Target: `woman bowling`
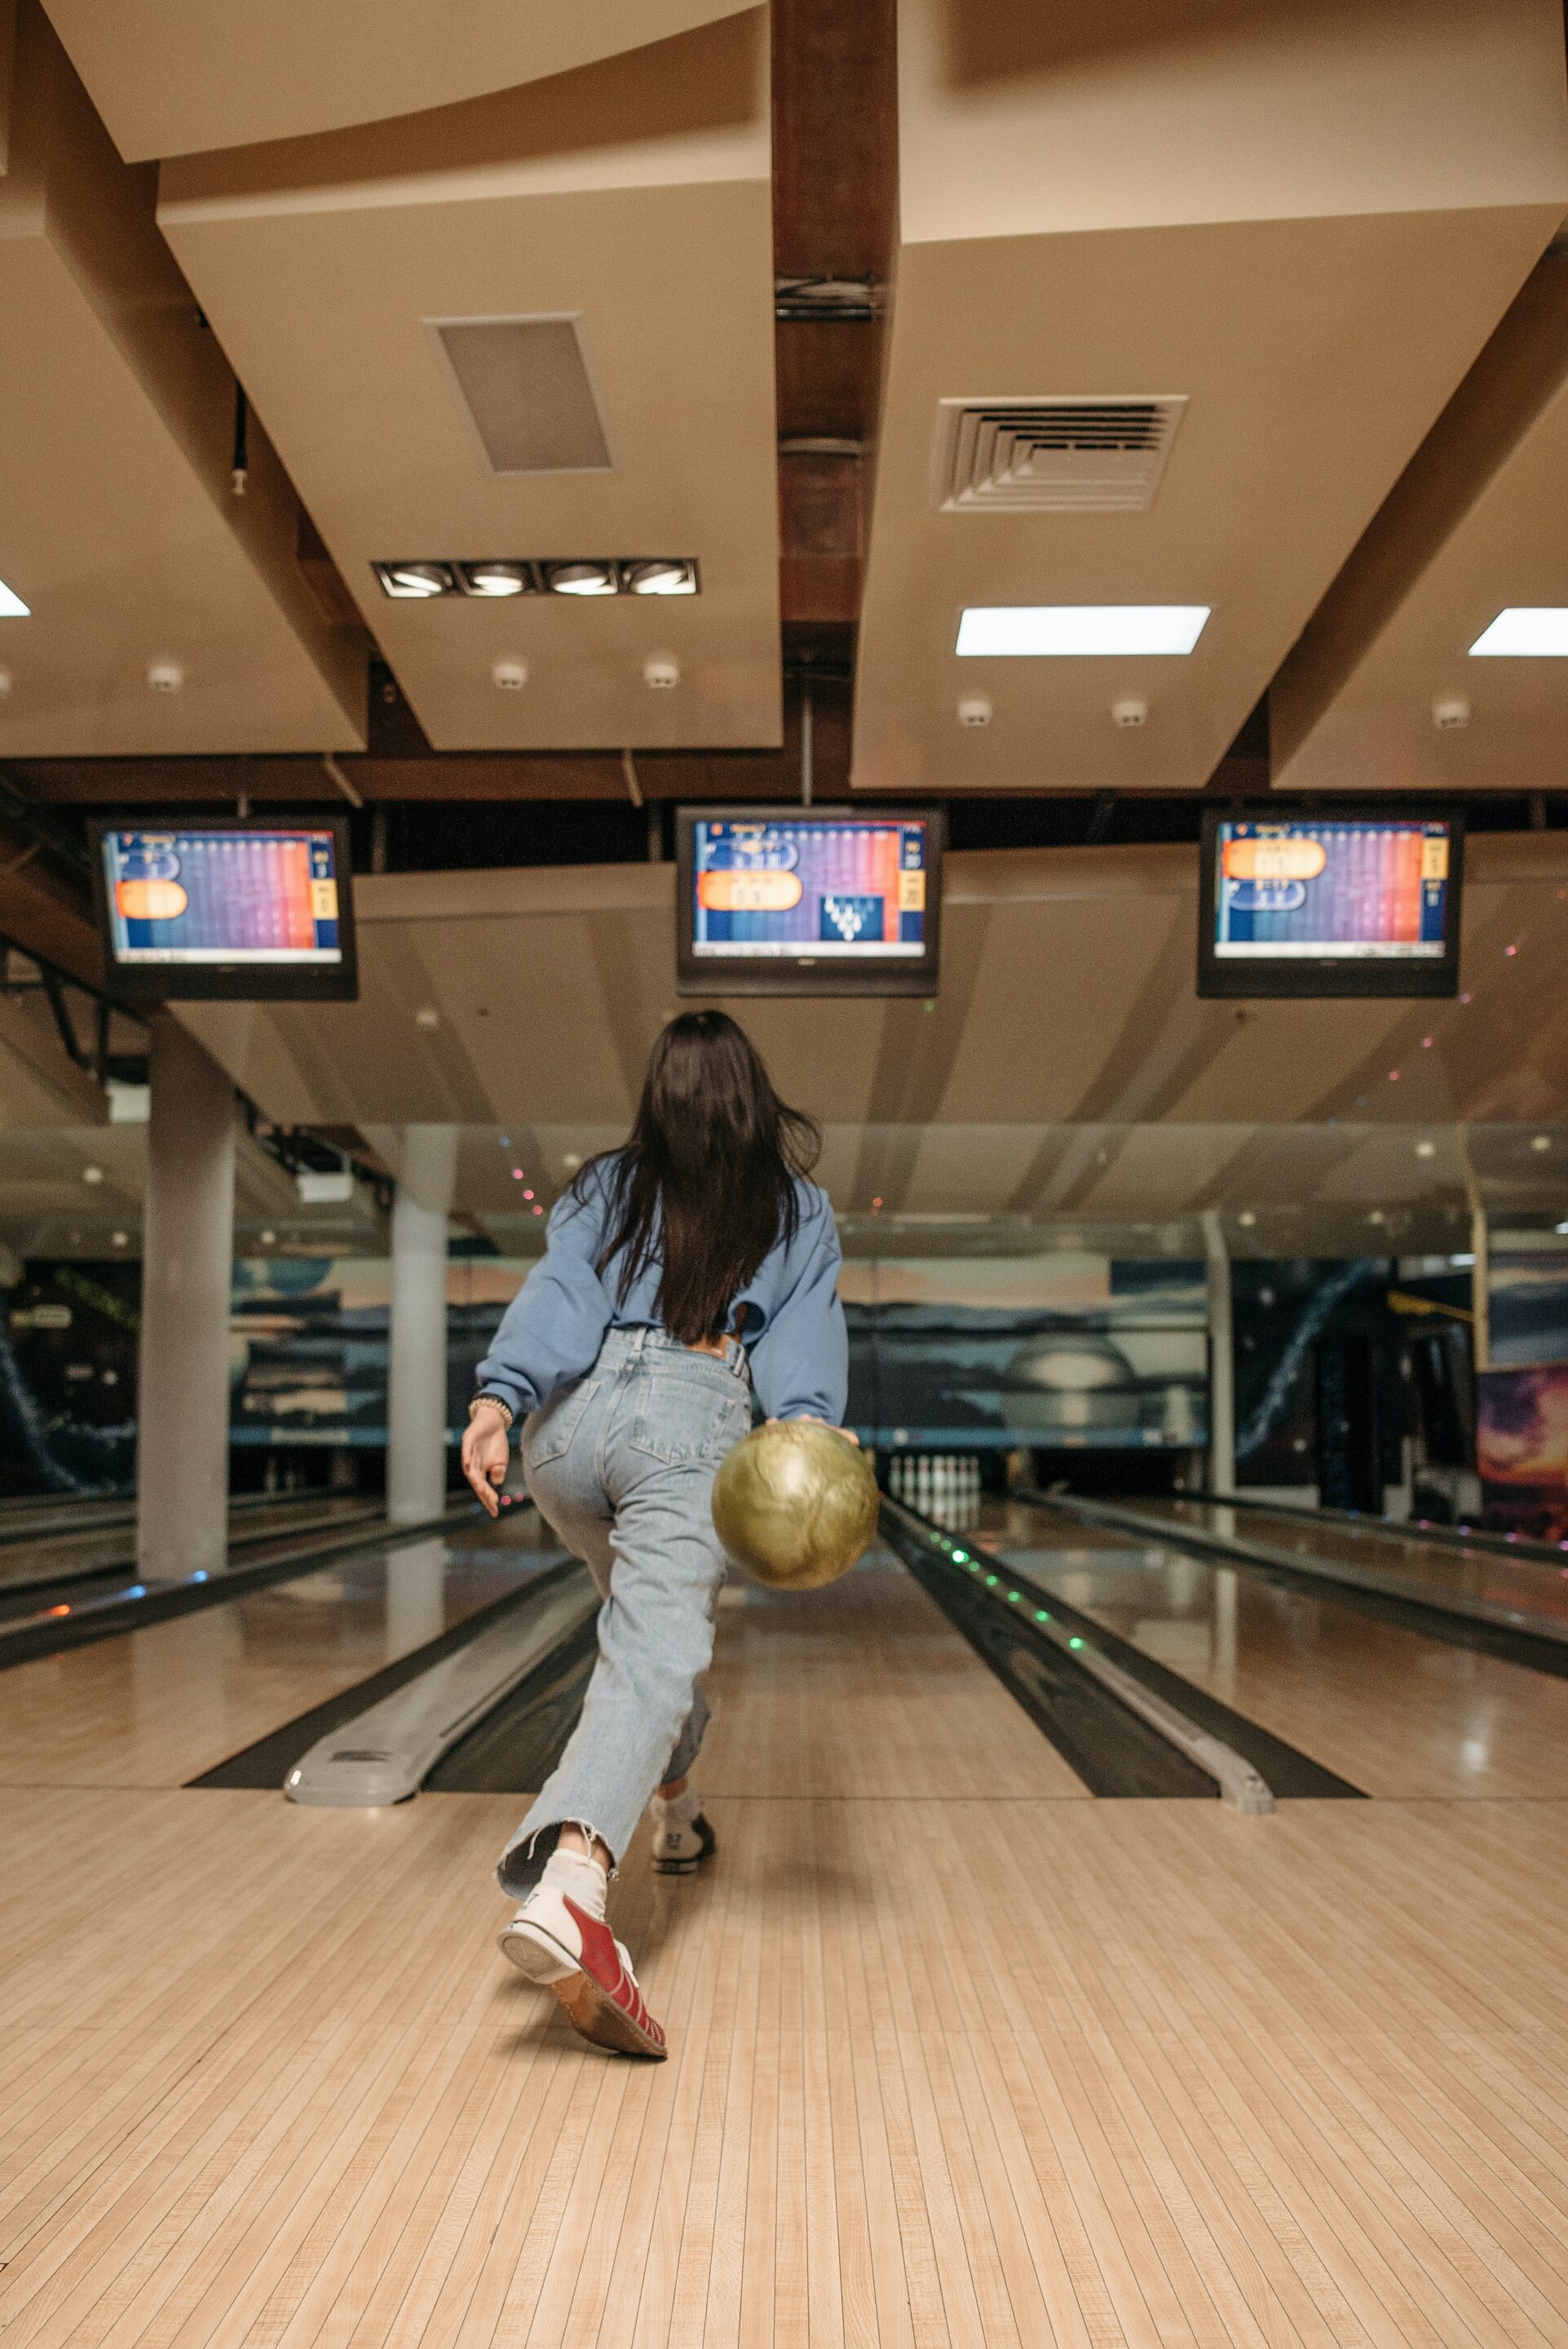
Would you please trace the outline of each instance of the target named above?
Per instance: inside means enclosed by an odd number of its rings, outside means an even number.
[[[805,1178],[820,1142],[813,1122],[780,1102],[748,1037],[724,1013],[703,1011],[676,1017],[655,1042],[630,1143],[585,1164],[551,1215],[547,1253],[513,1301],[482,1364],[461,1456],[468,1481],[494,1516],[513,1423],[523,1419],[521,1454],[530,1494],[565,1545],[587,1564],[603,1595],[597,1660],[579,1723],[560,1762],[500,1858],[499,1882],[521,1905],[500,1936],[500,1950],[531,1981],[552,1987],[579,2033],[607,2049],[662,2058],[665,2033],[647,2013],[627,1953],[605,1924],[606,1888],[652,1796],[655,1869],[690,1873],[715,1847],[690,1778],[708,1716],[699,1681],[712,1656],[714,1610],[727,1563],[710,1516],[717,1466],[751,1427],[753,1390],[768,1418],[843,1419],[848,1346],[836,1286],[841,1255],[828,1196]]]

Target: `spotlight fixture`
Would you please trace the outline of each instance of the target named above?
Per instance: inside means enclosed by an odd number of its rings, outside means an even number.
[[[537,591],[531,568],[521,562],[504,560],[485,560],[459,565],[460,585],[465,592],[476,597],[503,599]]]
[[[1148,702],[1140,698],[1124,698],[1112,704],[1110,712],[1113,723],[1120,730],[1140,729],[1147,724],[1149,713]]]
[[[426,601],[458,595],[478,601],[507,600],[544,592],[587,597],[611,597],[622,595],[668,596],[696,595],[702,591],[697,560],[680,557],[550,558],[491,557],[373,561],[371,567],[385,595],[396,600]]]
[[[0,668],[0,701],[9,698],[12,687],[12,678],[8,669]]]
[[[956,706],[957,721],[961,727],[971,729],[982,729],[989,725],[994,714],[993,704],[987,697],[975,695],[961,698]]]
[[[573,561],[552,563],[546,565],[546,581],[552,594],[588,597],[614,595],[618,591],[615,565],[609,561]]]
[[[668,596],[695,595],[697,591],[695,564],[678,559],[654,559],[622,564],[622,583],[626,590],[634,595]]]
[[[1432,722],[1437,730],[1459,730],[1468,726],[1471,714],[1470,702],[1463,697],[1454,696],[1434,699],[1431,710]]]
[[[184,682],[184,671],[179,663],[171,660],[158,660],[149,665],[145,679],[148,689],[154,694],[172,695],[180,693]]]
[[[0,580],[0,616],[30,616],[30,608],[22,598],[2,580]]]
[[[955,647],[957,657],[1179,657],[1191,655],[1211,614],[1209,605],[1127,605],[976,606],[963,609]]]
[[[442,561],[407,561],[404,562],[376,562],[372,566],[387,596],[401,600],[427,600],[456,593],[457,585],[451,565]]]
[[[434,1007],[426,1005],[417,1009],[414,1015],[414,1024],[421,1030],[430,1032],[438,1029],[441,1023],[439,1011]]]
[[[517,657],[503,657],[494,662],[491,671],[492,683],[497,688],[508,691],[520,691],[525,688],[529,681],[530,672],[527,663]]]
[[[82,1168],[82,1179],[88,1185],[97,1185],[102,1183],[104,1176],[104,1169],[96,1164],[88,1164]]]
[[[651,689],[672,689],[677,687],[680,681],[681,673],[678,662],[670,656],[654,656],[645,661],[643,671],[645,684]]]

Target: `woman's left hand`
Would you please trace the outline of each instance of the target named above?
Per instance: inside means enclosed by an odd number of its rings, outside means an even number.
[[[847,1427],[838,1426],[833,1431],[858,1448],[860,1444],[858,1433]],[[818,1424],[831,1425],[819,1414],[796,1414],[797,1419]],[[766,1423],[771,1424],[781,1423],[775,1418]]]

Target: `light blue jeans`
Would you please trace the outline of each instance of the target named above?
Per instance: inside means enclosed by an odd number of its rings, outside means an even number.
[[[718,1464],[751,1426],[751,1399],[744,1349],[728,1339],[723,1359],[689,1349],[660,1330],[610,1330],[592,1372],[560,1391],[525,1422],[521,1450],[530,1495],[565,1546],[587,1565],[604,1599],[598,1621],[598,1657],[581,1716],[562,1757],[507,1847],[497,1871],[503,1890],[520,1899],[536,1883],[562,1825],[573,1823],[600,1836],[618,1865],[654,1790],[693,1766],[709,1715],[699,1682],[712,1654],[714,1614],[727,1563],[711,1519],[711,1493]]]

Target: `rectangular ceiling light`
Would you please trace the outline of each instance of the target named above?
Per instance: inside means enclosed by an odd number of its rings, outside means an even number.
[[[488,471],[500,476],[613,471],[608,438],[592,377],[580,317],[569,315],[430,320],[425,322]]]
[[[1191,653],[1212,610],[1206,605],[1126,605],[975,606],[963,610],[955,649],[959,657],[1042,657],[1183,656]]]
[[[0,616],[30,616],[30,608],[4,581],[0,581]]]
[[[1568,606],[1505,607],[1470,647],[1470,657],[1568,657]]]

